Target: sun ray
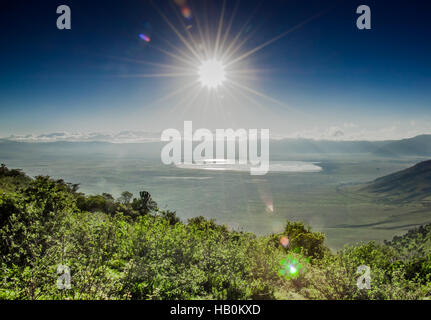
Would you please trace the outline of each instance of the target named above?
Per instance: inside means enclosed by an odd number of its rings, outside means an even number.
[[[245,99],[249,101],[254,105],[259,108],[262,112],[266,112],[268,111],[267,107],[266,107],[258,101],[256,100],[249,94],[243,93],[248,91],[243,90],[238,90],[235,92],[240,95]],[[230,96],[237,101],[238,101],[238,106],[242,106],[239,99],[237,98],[235,94],[231,92],[230,87],[227,86],[227,88],[226,92],[229,92]]]
[[[245,43],[249,41],[250,39],[254,37],[257,32],[257,29],[255,29],[249,33],[243,40],[228,53],[223,57],[224,60],[229,61],[231,58],[233,56],[243,47]]]
[[[237,42],[246,29],[249,24],[256,14],[258,10],[262,4],[262,0],[256,7],[252,13],[243,25],[237,34],[234,38],[229,46],[225,51],[221,59],[225,59],[227,55],[230,55],[230,51],[234,48]]]
[[[268,108],[255,99],[251,95],[246,93],[241,90],[237,90],[234,92],[236,93],[230,92],[235,90],[233,90],[227,90],[228,93],[229,91],[230,96],[238,102],[237,106],[239,106],[243,112],[250,112],[250,105],[244,106],[243,101],[236,96],[238,95],[243,98],[243,99],[249,103],[251,103],[251,106],[255,106],[257,111],[257,112],[261,112],[265,114],[268,113]]]
[[[234,20],[236,16],[238,8],[239,8],[240,0],[237,0],[232,14],[226,30],[223,37],[220,47],[220,48],[223,52],[224,46],[230,33],[233,23]]]
[[[272,102],[278,105],[293,111],[293,108],[289,107],[288,105],[277,100],[262,93],[258,91],[241,84],[235,81],[231,80],[228,81],[228,82],[235,86],[248,92]]]
[[[192,82],[191,82],[172,92],[164,96],[159,98],[152,102],[151,103],[150,105],[155,105],[174,97],[181,93],[182,93],[191,88],[194,86],[198,85],[198,81],[196,80]]]
[[[190,69],[185,67],[174,65],[165,64],[147,61],[140,60],[138,59],[126,58],[111,56],[107,58],[109,58],[119,60],[126,62],[130,62],[140,64],[153,66],[162,68],[178,70],[185,72],[189,71]]]
[[[195,102],[202,92],[202,91],[197,87],[191,89],[191,93],[187,99],[183,99],[188,103],[183,102],[183,105],[184,103],[185,107],[181,108],[181,116],[178,118],[184,118],[184,115],[185,117],[187,111],[193,108]],[[180,105],[181,104],[179,104],[177,104],[173,109],[174,114],[176,110]]]
[[[217,102],[217,109],[221,115],[222,119],[224,124],[228,124],[228,126],[231,126],[231,122],[230,124],[227,118],[227,112],[225,112],[224,108],[221,102],[221,99],[219,94],[215,93],[216,95],[215,99]]]
[[[195,76],[195,73],[191,73],[189,72],[187,73],[161,73],[135,74],[131,74],[117,75],[117,77],[126,78],[164,78],[168,77],[169,78]]]
[[[231,92],[230,88],[227,84],[224,89],[225,89],[224,91],[227,97],[228,96],[233,102],[235,106],[235,111],[238,111],[238,108],[244,109],[241,102],[235,94]],[[236,124],[233,118],[231,118],[231,123],[232,121],[233,125],[237,125]]]
[[[217,33],[214,52],[215,57],[219,56],[218,55],[219,46],[224,19],[226,7],[226,0],[223,0],[222,10],[220,15]]]
[[[204,97],[205,101],[202,104],[202,108],[198,109],[197,114],[200,118],[203,118],[204,115],[208,114],[208,110],[209,100],[210,95],[209,94],[205,94]]]
[[[325,11],[320,12],[313,16],[307,19],[295,26],[284,32],[273,38],[243,54],[237,58],[233,60],[228,62],[228,66],[236,63],[244,59],[260,50],[277,41],[286,36],[292,32],[302,27],[325,14],[328,10],[323,10]]]
[[[259,26],[253,28],[253,30],[245,32],[248,34],[241,41],[240,43],[236,44],[236,46],[231,46],[230,50],[226,50],[226,51],[223,57],[224,60],[229,61],[236,53],[242,49],[245,44],[257,34],[260,29],[264,24],[260,22]],[[244,33],[244,29],[240,34]],[[245,27],[248,27],[248,24],[246,24]],[[259,8],[257,6],[256,10]],[[254,17],[254,14],[253,16],[250,17]]]
[[[207,59],[209,56],[209,48],[208,50],[209,45],[208,45],[207,41],[203,40],[205,39],[203,32],[203,29],[201,25],[199,16],[197,14],[194,18],[196,22],[197,27],[200,37],[201,44],[202,48],[205,52],[205,58]]]
[[[168,51],[153,45],[151,45],[149,46],[171,57],[188,65],[192,67],[195,67],[195,63],[192,61],[187,60],[182,57],[172,53]]]
[[[193,87],[188,88],[182,92],[183,96],[177,100],[175,104],[171,106],[169,106],[169,113],[178,114],[178,112],[183,112],[192,104],[185,103],[187,102],[191,102],[191,98],[192,100],[197,92],[201,92],[199,91],[197,86],[191,86]]]
[[[236,69],[230,69],[230,74],[244,74],[255,73],[259,73],[276,72],[281,70],[277,68],[248,68],[246,69],[240,69],[234,70]]]
[[[205,30],[206,38],[208,39],[211,39],[209,23],[208,12],[207,1],[204,1],[205,15]],[[208,44],[208,50],[210,53],[210,55],[212,50],[213,52],[213,48],[211,46],[211,41],[209,40],[208,41],[207,46]]]
[[[207,1],[200,2],[201,17],[197,13],[193,16],[195,28],[191,32],[175,6],[171,6],[175,13],[177,19],[171,19],[152,2],[153,6],[163,20],[176,35],[182,43],[181,48],[162,38],[163,43],[168,46],[160,48],[150,43],[149,46],[156,49],[182,63],[182,67],[165,64],[152,64],[161,68],[159,72],[140,73],[129,75],[119,75],[123,77],[152,78],[181,78],[194,77],[193,82],[158,99],[159,103],[173,98],[174,106],[169,107],[169,111],[175,110],[176,114],[186,115],[191,109],[196,116],[215,121],[214,117],[220,121],[232,121],[231,109],[226,107],[226,103],[230,105],[234,101],[244,101],[237,104],[237,108],[246,111],[247,101],[249,106],[258,106],[260,110],[267,110],[273,108],[298,112],[286,104],[256,89],[249,86],[250,81],[260,80],[262,72],[272,72],[267,69],[250,68],[247,63],[239,63],[254,54],[324,14],[325,11],[317,14],[248,51],[243,49],[247,43],[260,29],[255,26],[251,31],[247,29],[264,2],[261,0],[243,24],[239,25],[239,31],[231,40],[231,35],[241,0],[236,1],[232,14],[228,10],[228,2],[224,0],[222,6],[217,6],[221,13],[215,17],[216,21],[209,19],[209,5]],[[199,109],[196,103],[197,99],[200,103]],[[143,63],[151,65],[151,62],[144,61]],[[183,26],[185,31],[178,27]],[[162,109],[168,108],[166,104]]]
[[[226,68],[229,80],[230,79],[235,80],[239,80],[239,79],[247,81],[250,80],[260,79],[264,79],[264,75],[265,76],[271,75],[271,79],[273,74],[278,72],[280,70],[278,69],[274,70],[273,68],[249,68],[239,69],[241,68],[236,69],[230,68],[231,69]]]
[[[231,72],[230,74],[229,72],[229,79],[237,82],[242,81],[246,82],[255,81],[261,80],[261,77],[259,75],[252,73],[243,73],[235,74]]]
[[[200,59],[200,56],[199,55],[188,41],[184,37],[175,27],[170,21],[163,13],[154,3],[152,0],[151,3],[156,10],[159,14],[172,30],[178,37],[183,43],[198,60]]]
[[[189,60],[191,63],[195,63],[196,60],[194,56],[190,56],[186,51],[182,50],[176,46],[166,39],[162,38],[160,38],[161,40],[171,48],[172,48],[174,52],[176,52],[181,55],[183,59]]]
[[[199,49],[198,45],[193,37],[191,33],[184,22],[175,6],[174,5],[172,1],[171,3],[171,7],[175,13],[179,22],[180,22],[184,29],[189,39],[189,40],[193,45],[193,46],[200,58],[198,59],[202,59],[203,57],[199,55]]]

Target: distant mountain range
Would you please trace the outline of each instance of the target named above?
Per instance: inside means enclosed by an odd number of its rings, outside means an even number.
[[[334,141],[299,139],[288,139],[276,141],[271,141],[271,154],[285,153],[298,154],[343,154],[364,153],[382,157],[416,156],[431,156],[431,135],[421,135],[413,138],[390,141]]]
[[[384,156],[399,156],[406,155],[431,156],[431,135],[422,135],[409,139],[405,139],[388,143],[383,146],[375,151],[376,154]]]
[[[431,157],[431,135],[421,135],[413,138],[400,140],[384,141],[336,141],[304,139],[291,139],[271,140],[270,147],[270,152],[271,158],[284,158],[288,155],[313,155],[350,154],[362,154],[383,157],[395,158],[404,156],[423,157]],[[0,139],[0,156],[5,152],[12,152],[15,150],[27,150],[32,149],[45,150],[50,153],[58,148],[70,151],[76,149],[87,149],[99,152],[116,153],[116,152],[151,153],[157,156],[161,148],[165,143],[160,142],[155,136],[146,136],[147,142],[131,143],[126,140],[119,140],[115,143],[104,141],[91,140],[79,142],[80,141],[73,141],[39,142],[35,143],[29,142],[20,142],[12,139]]]
[[[405,202],[410,201],[424,200],[431,201],[431,160],[419,163],[412,167],[377,179],[360,190],[362,191],[366,191],[385,198],[385,200]]]

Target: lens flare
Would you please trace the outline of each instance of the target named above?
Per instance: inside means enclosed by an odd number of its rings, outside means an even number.
[[[271,203],[267,203],[266,205],[266,209],[268,213],[274,213],[274,205]]]
[[[283,237],[280,239],[280,243],[284,248],[288,248],[289,246],[290,241],[289,240],[287,237]]]
[[[189,20],[192,19],[192,13],[190,8],[186,6],[184,6],[181,8],[181,12],[184,18],[189,19]]]
[[[280,263],[281,269],[278,274],[282,277],[286,278],[287,280],[299,278],[300,273],[304,271],[304,266],[300,263],[299,259],[291,255],[290,255],[285,259],[283,259]]]
[[[139,38],[147,42],[150,42],[151,41],[150,37],[142,33],[140,35],[139,33]]]

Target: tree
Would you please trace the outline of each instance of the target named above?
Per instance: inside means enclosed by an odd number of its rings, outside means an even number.
[[[25,175],[22,171],[21,169],[8,169],[6,165],[5,164],[1,164],[0,171],[0,177],[24,177]]]
[[[102,195],[105,199],[110,201],[114,201],[114,198],[111,194],[107,193],[103,193]]]
[[[119,201],[123,204],[125,205],[129,205],[131,200],[133,196],[133,194],[127,191],[123,191],[119,199],[117,200]]]
[[[0,171],[0,176],[3,176],[7,171],[8,173],[8,169],[6,165],[5,164],[1,164]]]
[[[324,245],[325,235],[319,232],[312,232],[310,227],[301,222],[293,222],[287,221],[284,233],[287,235],[290,241],[290,248],[302,248],[304,253],[309,256],[316,258],[322,258],[326,250],[327,250]]]
[[[134,198],[132,205],[133,209],[138,211],[140,215],[145,215],[153,211],[157,211],[158,209],[157,203],[153,200],[150,194],[146,191],[141,191],[140,194],[140,198],[138,199]]]
[[[174,225],[180,222],[180,219],[176,216],[176,212],[174,211],[166,210],[168,211],[162,211],[161,214],[162,217],[167,220],[170,225]]]

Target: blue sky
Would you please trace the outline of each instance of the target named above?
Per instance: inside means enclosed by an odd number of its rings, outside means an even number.
[[[248,39],[238,52],[239,56],[318,14],[315,18],[241,61],[235,67],[245,73],[236,81],[261,95],[249,92],[247,97],[231,88],[226,94],[221,88],[215,97],[201,88],[194,103],[187,101],[188,92],[182,91],[169,99],[159,100],[195,80],[193,76],[201,61],[196,60],[159,14],[158,8],[182,34],[187,35],[182,23],[188,27],[195,40],[214,44],[223,1],[187,1],[193,16],[190,20],[183,17],[174,1],[155,1],[157,9],[147,1],[62,1],[72,9],[72,30],[57,30],[56,25],[58,1],[17,1],[3,6],[0,16],[0,75],[0,137],[55,132],[114,132],[128,130],[157,132],[170,127],[180,127],[183,120],[194,120],[198,126],[211,128],[224,127],[267,128],[282,136],[300,136],[329,139],[334,132],[343,132],[337,138],[361,139],[400,138],[422,133],[431,133],[431,41],[430,5],[425,1],[289,1],[276,0],[239,2],[226,43],[226,47],[245,25],[239,41]],[[356,27],[356,8],[361,4],[369,4],[372,14],[372,30],[359,31]],[[161,64],[190,69],[191,77],[151,77],[147,75],[168,72]],[[178,49],[187,53],[197,66],[183,66],[171,54],[178,55]],[[227,0],[222,35],[238,1]],[[141,32],[150,36],[151,42],[147,43],[138,37]],[[198,22],[209,30],[200,38]]]

